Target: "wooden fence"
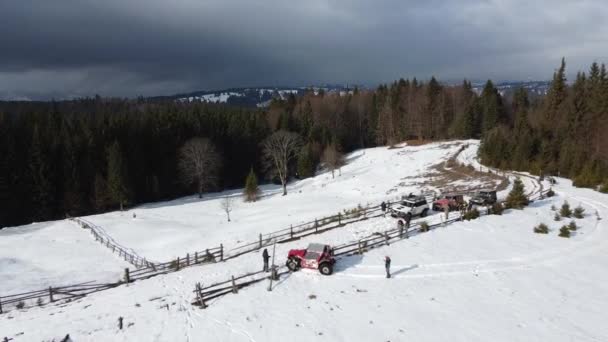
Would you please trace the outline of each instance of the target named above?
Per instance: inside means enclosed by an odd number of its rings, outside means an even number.
[[[151,267],[154,263],[147,260],[139,255],[133,250],[120,245],[109,236],[102,227],[98,226],[93,223],[81,218],[69,218],[85,229],[89,229],[96,241],[98,241],[114,253],[117,254],[126,261],[138,268],[145,267]]]
[[[239,246],[226,253],[223,243],[218,247],[190,253],[171,261],[161,263],[153,262],[139,256],[132,250],[119,245],[100,227],[80,218],[70,218],[82,227],[90,230],[93,236],[105,246],[137,268],[133,270],[125,267],[123,278],[116,282],[110,283],[98,283],[92,282],[81,284],[47,288],[47,289],[5,296],[0,296],[0,314],[14,308],[18,309],[60,301],[68,301],[82,297],[88,294],[104,290],[139,280],[147,279],[156,276],[178,271],[184,268],[203,264],[219,262],[238,257],[244,254],[254,252],[275,242],[282,243],[301,238],[308,235],[317,234],[353,223],[382,215],[380,205],[365,208],[359,207],[339,214],[308,222],[267,234],[261,234],[259,240]]]
[[[419,222],[415,222],[407,230],[405,227],[389,229],[382,232],[377,232],[357,240],[342,244],[333,247],[334,256],[338,259],[353,255],[362,254],[372,249],[392,243],[403,239],[407,239],[418,234],[440,227],[444,227],[449,224],[463,220],[462,214],[459,212],[454,213],[442,222],[430,225],[424,226]],[[192,304],[203,308],[207,307],[209,301],[231,293],[237,294],[238,290],[245,287],[262,281],[269,278],[268,273],[260,271],[243,274],[237,277],[232,276],[231,279],[213,284],[205,287],[202,287],[200,282],[196,284],[194,289],[195,299]],[[547,193],[541,187],[540,191],[536,191],[530,198],[530,202],[539,199],[543,199]],[[289,273],[285,266],[281,266],[277,268],[277,276]],[[490,210],[480,211],[480,216],[490,215]]]

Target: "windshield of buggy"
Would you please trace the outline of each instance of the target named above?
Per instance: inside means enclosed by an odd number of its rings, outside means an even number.
[[[313,243],[311,245],[310,243],[306,251],[305,258],[305,259],[314,260],[318,259],[323,252],[325,248],[325,245],[321,244]]]

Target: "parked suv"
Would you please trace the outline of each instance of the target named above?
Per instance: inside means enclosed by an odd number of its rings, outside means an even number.
[[[433,202],[433,210],[438,211],[444,211],[446,206],[448,207],[450,211],[458,210],[464,202],[463,195],[457,194],[450,194],[442,196],[442,198],[437,200]]]
[[[496,190],[480,190],[471,198],[470,203],[474,205],[483,205],[481,206],[491,205],[497,202],[497,199]]]
[[[404,197],[400,203],[394,207],[390,208],[391,216],[396,217],[405,218],[408,214],[412,216],[419,216],[424,217],[428,214],[429,206],[425,197],[412,195],[411,194],[406,197]]]
[[[335,261],[332,248],[328,245],[314,243],[310,243],[306,249],[295,249],[289,251],[286,266],[292,271],[296,271],[301,268],[318,269],[321,274],[326,275],[331,275],[333,272],[333,268]]]

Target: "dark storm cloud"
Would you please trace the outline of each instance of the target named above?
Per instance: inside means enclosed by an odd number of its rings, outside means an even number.
[[[605,61],[608,54],[608,5],[604,0],[558,1],[504,1],[494,0],[420,1],[310,0],[306,1],[250,0],[179,0],[171,1],[149,0],[53,0],[0,0],[0,95],[10,96],[55,97],[96,94],[122,96],[167,94],[197,89],[260,85],[301,85],[323,82],[370,82],[387,81],[400,77],[428,77],[435,74],[442,79],[478,78],[511,79],[546,79],[563,56],[567,57],[571,71],[583,68],[593,60]]]

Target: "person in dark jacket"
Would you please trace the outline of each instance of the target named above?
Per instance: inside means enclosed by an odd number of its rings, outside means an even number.
[[[386,277],[387,278],[391,278],[390,270],[391,260],[389,256],[386,256],[385,259]]]
[[[384,217],[385,216],[387,207],[386,203],[383,201],[381,204],[381,209],[383,213]]]
[[[269,270],[269,261],[270,257],[268,252],[267,249],[264,249],[262,257],[263,257],[263,264],[264,262],[263,270],[264,272],[268,272]]]
[[[409,231],[410,225],[410,223],[412,216],[411,212],[408,212],[405,216],[405,223],[406,233],[408,229]]]

